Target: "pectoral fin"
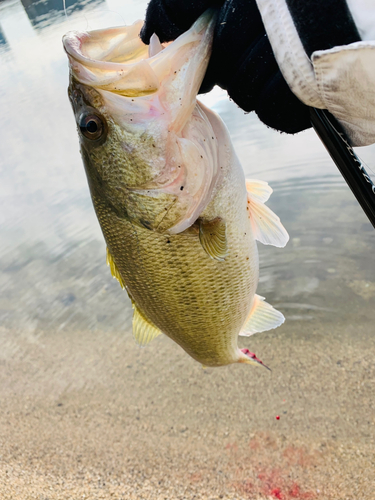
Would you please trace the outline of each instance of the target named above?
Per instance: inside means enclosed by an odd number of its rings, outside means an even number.
[[[239,335],[244,336],[250,336],[256,333],[273,329],[281,325],[285,320],[283,314],[274,308],[263,299],[265,298],[255,294],[253,306],[243,328]]]
[[[134,309],[132,325],[133,327],[133,335],[137,344],[142,347],[146,346],[149,343],[155,338],[163,332],[151,323],[137,307],[133,301],[133,309]]]
[[[226,234],[226,224],[222,219],[218,218],[208,222],[199,221],[199,236],[201,245],[207,254],[214,260],[223,261],[228,254],[228,250]]]
[[[110,269],[112,276],[118,280],[123,290],[125,287],[125,283],[122,278],[115,263],[111,254],[107,246],[107,253],[106,262]]]
[[[250,221],[255,238],[263,244],[272,245],[279,247],[284,247],[289,240],[289,236],[279,218],[274,212],[264,205],[264,201],[268,199],[273,190],[268,185],[268,184],[261,181],[247,181],[246,185],[248,193],[248,205]]]

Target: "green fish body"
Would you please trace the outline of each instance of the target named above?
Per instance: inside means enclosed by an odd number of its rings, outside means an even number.
[[[145,345],[162,332],[180,345],[188,354],[205,366],[220,366],[236,362],[261,363],[251,352],[237,347],[238,334],[247,335],[277,327],[284,321],[284,316],[255,293],[258,283],[259,265],[256,241],[283,247],[289,238],[276,215],[264,205],[273,190],[263,181],[246,181],[225,126],[217,115],[197,101],[196,97],[209,59],[214,21],[208,12],[198,20],[189,31],[165,47],[153,36],[149,47],[143,45],[138,36],[141,25],[86,33],[71,32],[64,37],[64,46],[70,60],[71,76],[69,94],[77,122],[82,154],[94,207],[107,244],[107,260],[113,274],[127,291],[134,307],[133,332],[138,344]]]

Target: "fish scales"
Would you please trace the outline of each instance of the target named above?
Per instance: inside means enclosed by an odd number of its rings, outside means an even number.
[[[232,175],[223,183],[221,190],[226,199],[228,195],[227,185],[238,200],[242,185],[242,203],[229,204],[226,214],[228,246],[230,250],[225,265],[208,257],[202,248],[197,234],[164,235],[152,232],[123,219],[117,218],[100,200],[92,199],[108,246],[132,299],[143,312],[147,311],[147,316],[162,332],[171,337],[194,358],[207,365],[212,365],[212,359],[224,360],[226,352],[236,349],[238,332],[246,320],[258,280],[258,257],[246,209],[246,193],[243,182]],[[212,204],[207,207],[206,214],[215,213],[215,206],[220,204],[220,193]],[[240,234],[237,229],[239,224],[245,228]]]

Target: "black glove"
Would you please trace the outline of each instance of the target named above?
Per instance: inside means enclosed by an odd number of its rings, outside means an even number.
[[[267,125],[282,132],[295,133],[311,127],[308,108],[291,92],[280,71],[264,28],[255,0],[151,0],[148,6],[145,23],[140,35],[144,43],[148,43],[152,34],[156,33],[162,42],[172,40],[188,29],[193,23],[207,8],[214,7],[220,9],[214,35],[212,54],[205,78],[200,89],[200,93],[208,92],[216,84],[227,90],[230,97],[246,112],[255,111],[261,120]]]

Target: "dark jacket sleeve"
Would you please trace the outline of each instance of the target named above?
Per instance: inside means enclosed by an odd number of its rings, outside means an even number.
[[[162,42],[172,40],[188,29],[193,22],[208,8],[218,8],[218,15],[213,44],[212,56],[200,92],[203,93],[211,90],[214,85],[218,85],[227,90],[231,99],[246,112],[255,111],[261,120],[267,125],[282,132],[295,133],[310,127],[309,110],[291,91],[284,79],[277,64],[255,0],[192,0],[188,1],[174,0],[151,0],[148,7],[144,28],[141,33],[142,40],[147,44],[153,32],[157,34]]]

